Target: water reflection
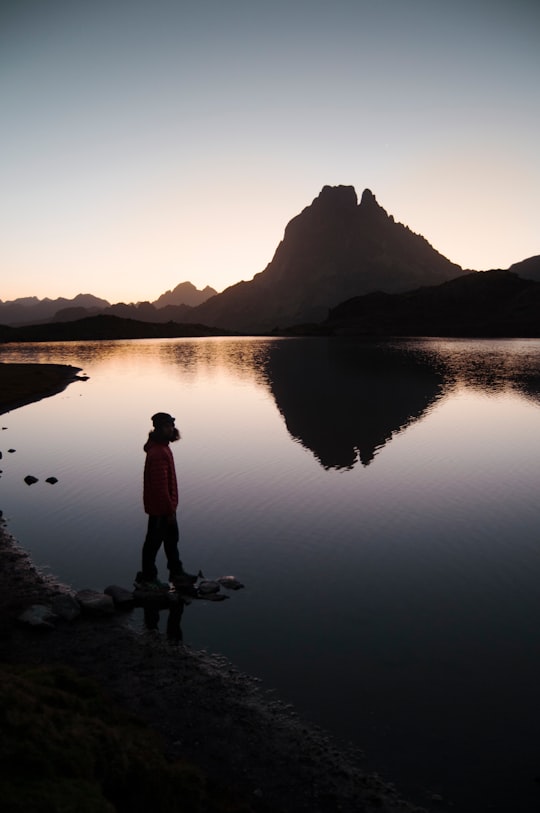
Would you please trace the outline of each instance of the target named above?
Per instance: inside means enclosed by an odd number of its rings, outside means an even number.
[[[144,625],[146,630],[152,632],[158,632],[160,629],[160,621],[162,612],[166,618],[166,622],[165,627],[167,639],[172,644],[183,643],[183,633],[181,624],[185,605],[184,601],[179,597],[171,598],[166,596],[164,597],[158,597],[146,598],[141,603],[144,614]]]
[[[168,365],[173,364],[179,367],[184,377],[186,373],[194,377],[202,372],[215,374],[217,370],[223,369],[236,378],[253,380],[263,383],[265,362],[269,349],[274,342],[267,339],[224,338],[218,337],[201,341],[188,341],[162,344],[159,349],[160,358]],[[281,340],[276,340],[279,345]]]
[[[63,342],[6,344],[0,346],[0,355],[5,362],[16,361],[23,363],[56,363],[73,364],[73,360],[77,359],[79,366],[92,364],[93,366],[105,363],[123,356],[127,359],[133,356],[134,348],[141,356],[148,355],[154,355],[155,351],[151,342],[137,341],[108,341]]]
[[[254,383],[270,392],[292,438],[311,451],[324,469],[352,469],[358,462],[367,467],[379,450],[404,428],[421,419],[442,396],[463,387],[479,390],[488,395],[516,393],[536,403],[540,401],[540,343],[536,340],[510,340],[414,339],[372,343],[359,340],[213,337],[205,339],[86,342],[14,345],[2,345],[0,355],[7,360],[67,363],[90,367],[95,376],[105,367],[127,375],[136,368],[141,376],[154,376],[159,369],[169,376],[176,371],[179,384],[195,383],[202,374],[212,381],[224,373],[237,382]]]
[[[443,390],[444,376],[428,358],[409,354],[404,355],[389,347],[358,343],[298,341],[271,345],[266,359],[266,373],[269,387],[290,434],[310,450],[325,469],[352,468],[359,460],[365,467],[372,461],[377,451],[398,432],[424,415],[426,411],[440,396]]]
[[[396,350],[412,355],[433,365],[441,372],[444,378],[446,391],[459,387],[466,387],[484,392],[486,394],[500,394],[506,392],[516,392],[534,400],[539,400],[540,390],[540,342],[536,340],[474,340],[449,339],[432,341],[422,340],[405,340],[395,344]]]
[[[540,400],[540,364],[539,343],[531,340],[496,341],[438,340],[406,340],[376,343],[345,340],[213,338],[206,340],[161,343],[158,354],[165,364],[178,366],[183,376],[197,377],[202,371],[214,376],[217,370],[224,369],[237,380],[248,380],[268,388],[291,436],[312,452],[324,469],[352,469],[358,462],[367,467],[378,451],[403,429],[422,418],[442,396],[460,387],[476,389],[489,394],[516,392],[535,401]]]

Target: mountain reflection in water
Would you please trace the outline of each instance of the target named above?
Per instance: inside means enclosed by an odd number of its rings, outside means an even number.
[[[277,406],[285,421],[289,433],[311,451],[325,469],[351,468],[360,460],[365,467],[372,461],[378,449],[385,445],[395,434],[423,416],[428,408],[442,395],[443,375],[429,359],[398,352],[390,346],[357,343],[325,342],[297,342],[271,344],[266,361],[266,370],[269,385]]]

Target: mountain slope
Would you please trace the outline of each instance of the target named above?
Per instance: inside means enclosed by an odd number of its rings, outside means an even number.
[[[56,322],[16,327],[0,325],[0,342],[36,342],[141,339],[198,337],[203,336],[226,335],[226,331],[194,323],[184,324],[169,322],[164,324],[133,320],[110,315],[102,314],[73,321]]]
[[[227,289],[193,310],[188,319],[242,331],[264,332],[298,322],[319,321],[325,317],[329,308],[353,296],[376,290],[391,292],[405,291],[423,285],[436,284],[463,274],[461,268],[438,253],[426,240],[395,221],[378,203],[370,190],[365,190],[359,205],[354,187],[349,186],[325,187],[318,197],[286,226],[284,237],[268,266],[249,282],[241,282]]]
[[[536,255],[514,264],[510,266],[508,270],[519,275],[520,277],[540,282],[540,255]]]
[[[484,272],[473,272],[437,286],[425,287],[402,294],[375,293],[350,299],[331,310],[325,326],[328,332],[355,335],[493,336],[540,336],[540,284],[504,270],[493,270]]]

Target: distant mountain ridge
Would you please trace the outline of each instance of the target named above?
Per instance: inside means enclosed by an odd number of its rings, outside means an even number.
[[[315,324],[294,326],[279,332],[285,335],[346,336],[439,336],[501,338],[540,338],[540,282],[523,278],[510,271],[497,269],[483,272],[472,272],[439,285],[425,287],[399,294],[388,294],[380,291],[353,298],[333,308],[325,321]],[[146,338],[171,338],[222,335],[230,335],[235,332],[198,323],[180,323],[173,321],[154,323],[102,314],[77,320],[15,327],[0,324],[0,342],[56,341]]]
[[[250,281],[241,281],[219,293],[208,286],[199,292],[191,282],[181,283],[152,302],[110,304],[89,294],[80,294],[75,299],[39,300],[33,297],[0,304],[0,324],[11,326],[47,322],[64,323],[100,314],[155,324],[177,323],[205,325],[230,332],[263,334],[284,332],[296,325],[296,332],[309,329],[301,325],[320,324],[325,331],[334,319],[356,319],[361,310],[363,328],[382,334],[390,324],[403,331],[406,319],[405,314],[415,302],[436,303],[445,324],[449,325],[449,309],[443,303],[447,292],[436,290],[452,281],[490,272],[466,271],[436,251],[425,238],[399,223],[381,207],[370,189],[364,189],[360,204],[353,186],[325,186],[311,204],[289,222],[270,263]],[[522,279],[540,282],[540,255],[513,264],[508,272]],[[482,310],[475,298],[475,283],[465,282],[463,288],[450,286],[449,291],[459,291],[463,307],[470,314]],[[526,313],[526,330],[533,330],[534,313],[525,302],[525,310],[518,310],[506,321],[517,329],[519,313]],[[419,314],[418,306],[414,319],[409,313],[409,323],[436,330],[436,323]],[[483,295],[491,300],[494,288],[502,286],[487,276]]]
[[[158,310],[167,306],[173,306],[186,305],[190,307],[195,307],[201,304],[209,298],[217,293],[212,287],[206,286],[203,290],[199,290],[190,282],[182,282],[173,289],[167,291],[152,303]]]
[[[114,315],[124,318],[155,322],[180,321],[183,313],[204,302],[207,298],[216,294],[216,290],[208,286],[203,290],[199,290],[190,282],[184,282],[163,294],[154,302],[143,302],[135,304],[116,303],[112,305],[108,301],[89,294],[80,294],[72,299],[61,298],[53,299],[46,298],[41,300],[36,297],[21,298],[5,302],[0,301],[0,324],[12,325],[33,324],[52,321],[59,322],[72,321],[100,314]]]
[[[52,299],[46,298],[41,300],[36,297],[26,297],[4,302],[0,301],[0,324],[32,323],[52,318],[61,310],[65,308],[77,308],[85,311],[98,310],[108,307],[110,303],[106,300],[94,296],[90,294],[79,294],[72,299],[62,298]]]

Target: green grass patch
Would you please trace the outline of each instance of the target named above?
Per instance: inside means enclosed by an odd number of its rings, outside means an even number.
[[[0,666],[0,807],[4,813],[132,813],[144,812],[221,813],[225,811],[250,811],[250,805],[234,799],[210,784],[196,767],[182,762],[171,763],[165,758],[160,739],[147,725],[113,704],[94,682],[81,677],[66,667],[44,667]]]

